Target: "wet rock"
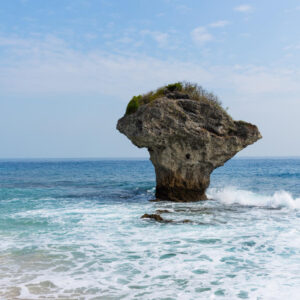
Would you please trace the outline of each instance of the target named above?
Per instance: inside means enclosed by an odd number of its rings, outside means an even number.
[[[141,216],[141,218],[145,218],[154,219],[154,220],[159,222],[163,222],[165,220],[158,214],[146,214],[148,213],[144,214],[145,215]]]
[[[167,213],[171,213],[171,211],[166,209],[160,209],[156,210],[157,215],[158,214]]]
[[[188,219],[185,219],[180,222],[182,223],[192,223],[192,221]]]

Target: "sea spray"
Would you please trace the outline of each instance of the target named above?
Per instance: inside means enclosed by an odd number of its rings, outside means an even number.
[[[236,187],[228,187],[221,189],[210,189],[208,194],[210,198],[217,200],[226,205],[231,205],[236,204],[246,206],[253,206],[269,208],[283,208],[283,207],[291,209],[300,209],[300,198],[295,198],[288,192],[283,190],[274,192],[272,196],[258,194],[251,191],[243,190],[239,189]]]

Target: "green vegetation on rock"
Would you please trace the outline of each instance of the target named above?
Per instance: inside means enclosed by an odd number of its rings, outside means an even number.
[[[161,87],[154,91],[151,91],[147,93],[142,95],[134,96],[130,101],[127,106],[126,115],[136,112],[139,107],[146,104],[150,103],[156,99],[165,97],[171,99],[186,99],[198,101],[205,102],[212,104],[223,109],[219,100],[217,96],[212,93],[208,92],[197,84],[188,82],[178,82]]]
[[[137,95],[139,96],[134,96],[130,101],[127,106],[126,110],[126,114],[130,114],[136,112],[140,104],[139,105],[139,101],[142,99],[142,95]]]
[[[165,88],[169,91],[171,92],[178,91],[182,91],[183,87],[183,84],[181,82],[177,82],[177,83],[167,85]]]

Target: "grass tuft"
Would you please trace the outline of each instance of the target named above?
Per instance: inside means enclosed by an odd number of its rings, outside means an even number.
[[[161,87],[154,91],[151,91],[147,93],[142,95],[134,96],[130,101],[127,106],[126,113],[124,114],[131,114],[137,111],[140,106],[150,103],[156,99],[164,97],[168,98],[177,99],[187,99],[204,102],[212,104],[217,108],[221,108],[223,111],[222,104],[217,96],[212,93],[208,92],[199,85],[195,83],[185,82],[178,82]]]
[[[137,111],[138,107],[139,107],[140,103],[139,103],[142,98],[142,95],[137,95],[139,96],[134,96],[130,101],[127,106],[126,111],[126,115],[131,114]]]

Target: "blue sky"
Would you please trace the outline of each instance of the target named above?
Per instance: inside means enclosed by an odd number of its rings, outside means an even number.
[[[0,3],[0,157],[148,157],[146,150],[136,148],[115,129],[117,119],[123,115],[128,101],[133,95],[143,93],[167,83],[182,80],[196,82],[217,94],[234,119],[241,119],[258,124],[264,139],[241,152],[240,156],[300,156],[300,127],[298,119],[300,114],[300,0],[283,1],[195,0],[114,0],[53,0],[49,1],[29,0],[11,0]]]

